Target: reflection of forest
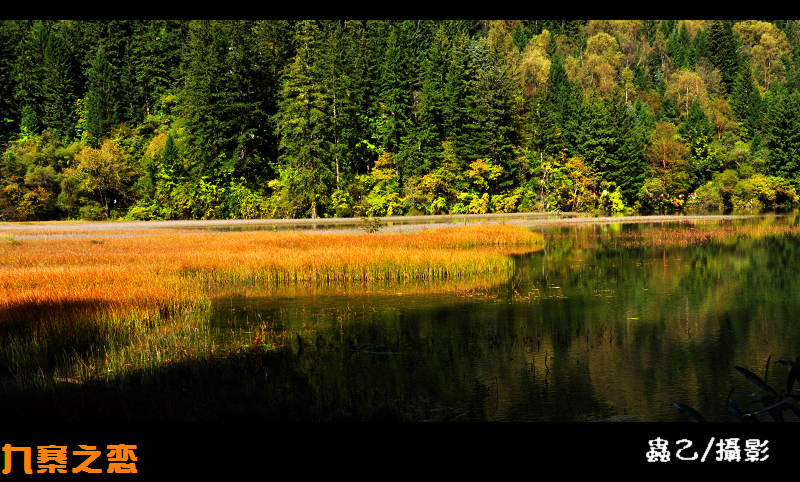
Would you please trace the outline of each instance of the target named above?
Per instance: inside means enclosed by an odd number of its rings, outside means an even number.
[[[353,297],[286,298],[280,304],[280,328],[293,330],[305,322],[315,329],[300,360],[317,397],[320,412],[328,413],[336,409],[363,414],[365,407],[393,407],[413,419],[560,420],[683,420],[672,402],[691,404],[713,420],[725,420],[725,399],[731,387],[752,390],[732,366],[741,365],[762,373],[766,357],[788,357],[799,351],[800,330],[791,316],[798,298],[800,249],[796,236],[740,238],[735,244],[714,242],[691,247],[607,248],[600,238],[591,242],[568,236],[552,238],[544,252],[518,257],[513,280],[488,290],[489,297],[418,293],[400,298],[390,295]],[[276,309],[274,300],[260,307],[249,298],[249,310]],[[776,380],[785,375],[782,366],[770,370]],[[625,226],[610,237],[631,229],[649,229]]]
[[[748,366],[761,373],[767,357],[791,356],[798,351],[798,326],[793,323],[799,284],[797,280],[800,248],[796,234],[765,237],[740,236],[735,243],[713,242],[689,248],[574,248],[583,240],[569,237],[556,239],[543,255],[533,255],[517,265],[516,290],[524,297],[531,292],[545,299],[552,335],[568,341],[554,346],[557,352],[564,349],[563,359],[571,365],[585,365],[596,398],[641,420],[675,418],[670,403],[677,401],[699,407],[702,412],[724,416],[725,398],[731,386],[747,387],[733,370],[734,365]],[[641,226],[625,226],[633,231],[653,229]],[[780,377],[781,369],[772,369],[773,376]],[[607,245],[602,236],[596,243]]]

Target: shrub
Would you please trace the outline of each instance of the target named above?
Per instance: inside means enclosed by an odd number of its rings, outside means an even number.
[[[92,201],[85,205],[79,208],[79,215],[81,219],[97,221],[98,220],[106,220],[107,218],[105,209],[97,202]]]
[[[689,197],[686,202],[686,206],[703,210],[711,211],[715,210],[719,211],[724,208],[724,204],[723,197],[720,191],[719,185],[716,182],[710,181],[697,189],[694,197]]]
[[[159,220],[163,218],[160,215],[158,206],[151,204],[137,203],[130,207],[126,215],[126,219],[143,221],[152,220]]]
[[[640,189],[637,196],[637,205],[642,213],[664,212],[665,204],[668,200],[666,189],[662,180],[655,178],[648,178]]]

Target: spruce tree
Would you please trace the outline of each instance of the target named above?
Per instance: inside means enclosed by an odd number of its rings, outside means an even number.
[[[561,130],[567,149],[572,150],[577,149],[581,142],[581,132],[583,96],[580,87],[571,83],[564,68],[563,57],[557,55],[552,58],[549,76],[546,103],[553,112],[556,124]]]
[[[61,32],[53,32],[48,38],[44,59],[44,71],[42,87],[43,104],[42,109],[42,123],[53,130],[55,136],[65,142],[71,141],[75,134],[75,128],[77,121],[76,102],[78,98],[79,80],[78,66]]]
[[[445,75],[444,94],[444,102],[442,108],[442,114],[445,139],[449,140],[459,163],[459,168],[464,168],[468,162],[477,158],[477,152],[473,139],[478,126],[471,120],[470,113],[473,109],[474,99],[472,88],[472,82],[474,67],[469,49],[470,41],[466,33],[461,32],[452,39],[451,46],[448,57],[447,71]]]
[[[45,51],[50,33],[50,27],[46,22],[37,21],[28,23],[24,28],[24,33],[18,47],[14,68],[14,78],[15,82],[14,99],[19,109],[20,115],[20,131],[38,132],[43,128],[42,121],[44,102],[45,55]]]
[[[761,117],[762,111],[762,102],[760,93],[754,78],[749,64],[743,64],[741,69],[735,80],[732,90],[730,103],[733,110],[737,117],[741,119],[743,134],[745,138],[751,139],[762,127]]]
[[[697,61],[703,58],[711,59],[710,58],[712,54],[711,52],[710,41],[708,35],[704,29],[699,29],[695,35],[693,42],[694,54]]]
[[[613,174],[613,180],[621,189],[622,194],[627,204],[633,204],[640,188],[644,182],[647,174],[648,164],[644,156],[647,143],[647,135],[655,122],[653,114],[647,106],[637,101],[637,105],[631,111],[620,99],[613,103],[610,112],[612,117],[615,121],[616,138],[621,141],[617,154],[617,162]]]
[[[293,216],[316,215],[327,201],[336,177],[331,171],[331,117],[329,113],[331,100],[324,89],[323,82],[324,77],[317,58],[321,34],[315,21],[302,21],[297,24],[295,37],[296,53],[292,62],[288,65],[284,76],[280,106],[277,116],[277,128],[280,138],[280,155],[279,160],[293,208]]]
[[[400,151],[402,138],[408,134],[410,127],[411,93],[411,85],[412,79],[409,73],[411,69],[410,60],[403,50],[403,44],[398,26],[392,26],[388,37],[383,61],[381,65],[379,103],[380,109],[377,133],[380,144],[385,151],[396,154]]]
[[[218,184],[242,177],[262,180],[267,174],[267,163],[263,157],[273,141],[270,118],[273,113],[274,88],[268,63],[274,59],[270,56],[260,55],[253,34],[253,21],[222,22],[201,21],[190,24],[190,40],[187,50],[187,62],[186,83],[183,91],[184,111],[190,133],[189,153],[196,172],[213,177]]]
[[[0,24],[0,144],[4,145],[13,133],[17,132],[20,118],[20,111],[17,103],[14,98],[15,84],[14,73],[14,63],[18,45],[24,33],[22,29],[23,25],[19,22],[5,21]]]
[[[709,31],[710,46],[711,56],[710,60],[714,66],[720,69],[723,84],[727,93],[731,92],[734,80],[737,73],[739,62],[737,51],[737,43],[732,28],[732,21],[714,21],[711,25]]]
[[[472,85],[475,100],[472,114],[473,122],[478,127],[476,138],[479,157],[500,165],[504,168],[502,179],[498,184],[502,187],[509,187],[514,181],[519,169],[514,154],[514,146],[519,145],[519,125],[521,124],[522,102],[519,73],[517,65],[517,51],[509,35],[497,23],[490,27],[490,35],[473,43],[472,49],[475,72]]]
[[[120,105],[117,101],[121,93],[121,86],[112,71],[104,49],[100,47],[88,75],[87,110],[86,119],[88,132],[97,140],[108,134],[111,128],[121,121]]]
[[[133,22],[131,37],[126,48],[126,59],[131,71],[128,81],[129,91],[127,96],[129,100],[128,119],[138,123],[149,115],[156,114],[156,109],[162,96],[169,92],[176,92],[179,86],[181,55],[181,49],[186,41],[187,30],[185,22],[158,20]]]
[[[613,119],[603,100],[597,94],[590,94],[585,104],[585,114],[581,128],[583,134],[580,145],[576,153],[581,157],[594,169],[606,179],[614,182],[618,181],[616,174],[618,162],[616,155],[619,147],[619,141]]]
[[[441,144],[444,139],[445,88],[448,64],[449,40],[443,28],[436,29],[433,41],[429,47],[421,69],[421,88],[417,129],[419,144],[420,162],[416,163],[414,170],[414,174],[423,174],[437,168],[442,158],[442,148]]]
[[[765,122],[766,145],[770,149],[769,166],[769,174],[792,178],[796,177],[800,166],[800,92],[796,91],[788,92],[781,85],[770,90]]]

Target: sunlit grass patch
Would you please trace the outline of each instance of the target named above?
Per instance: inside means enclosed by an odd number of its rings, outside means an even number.
[[[130,369],[154,366],[188,357],[205,356],[231,347],[216,346],[206,326],[212,296],[230,286],[249,286],[269,296],[290,290],[300,294],[305,287],[357,291],[359,286],[386,286],[412,292],[432,287],[442,290],[482,286],[502,280],[513,274],[513,261],[508,254],[535,251],[542,246],[542,236],[518,227],[500,225],[472,226],[403,233],[356,234],[252,231],[217,233],[162,231],[124,239],[92,232],[92,239],[27,239],[22,243],[5,243],[0,249],[0,375],[37,380],[34,375],[78,379],[110,377]],[[266,327],[254,345],[277,348],[286,338]]]

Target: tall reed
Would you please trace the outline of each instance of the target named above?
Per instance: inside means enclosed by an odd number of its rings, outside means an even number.
[[[261,292],[278,294],[292,286],[301,292],[306,287],[333,286],[368,286],[417,287],[448,280],[459,286],[470,285],[470,280],[505,279],[513,273],[513,263],[508,254],[535,251],[542,246],[542,236],[518,227],[500,225],[472,226],[403,233],[354,234],[291,232],[215,232],[159,231],[123,238],[99,235],[97,239],[32,238],[0,246],[0,377],[5,373],[20,378],[38,371],[61,377],[103,377],[121,370],[214,351],[214,342],[203,327],[208,319],[212,296],[232,285],[257,287]]]

